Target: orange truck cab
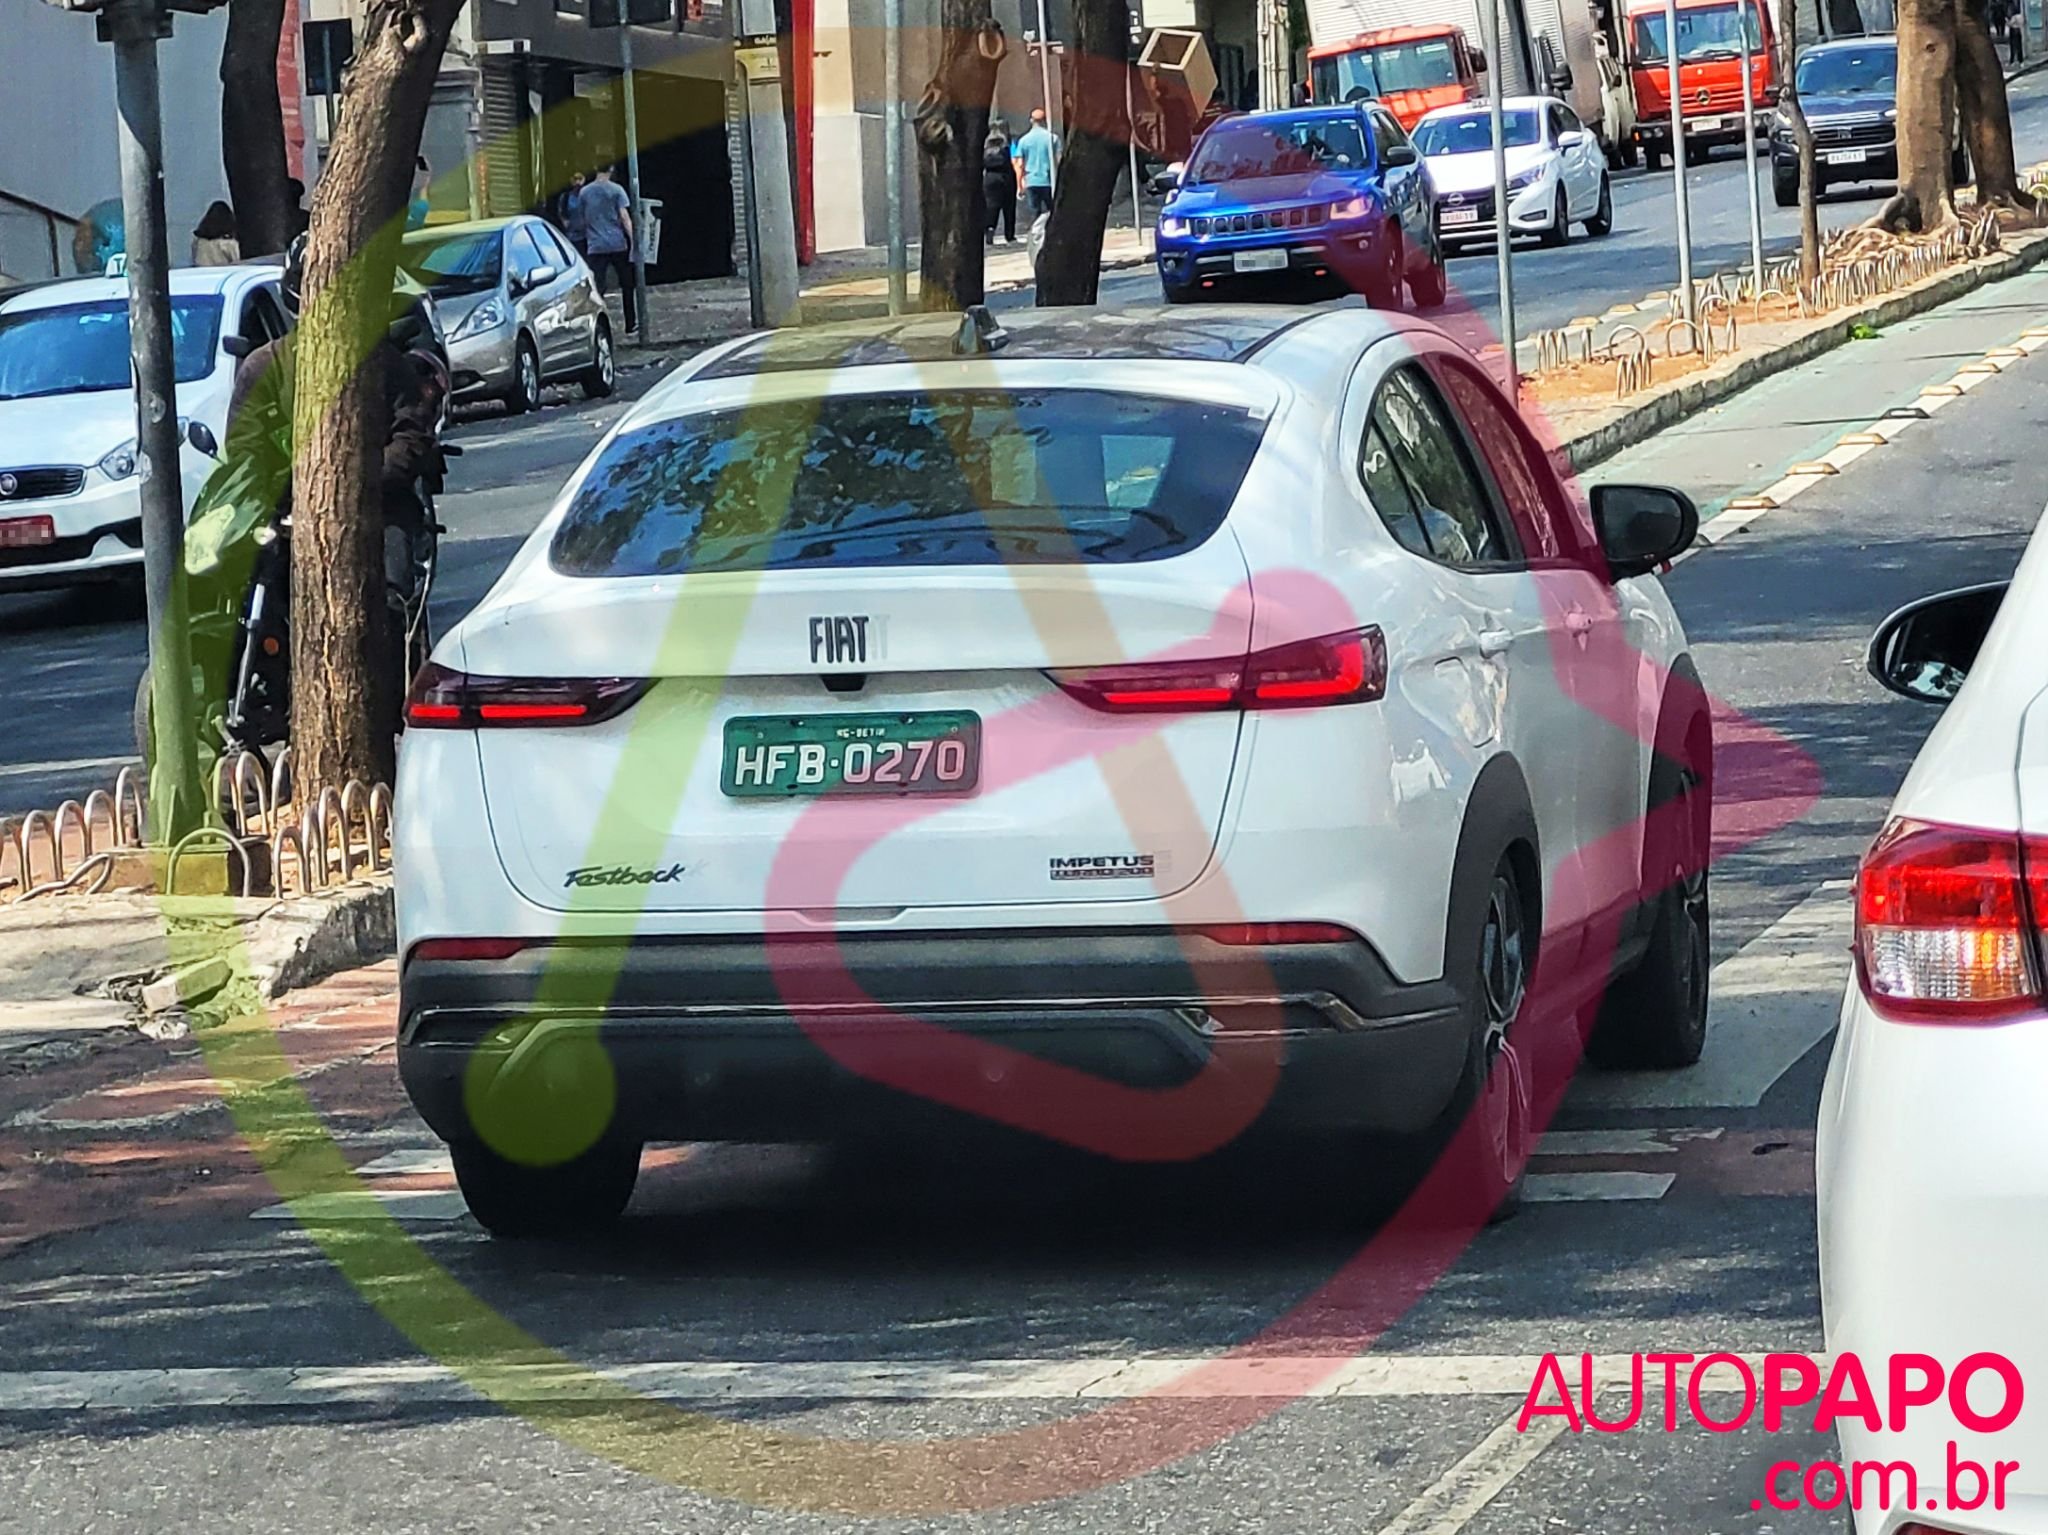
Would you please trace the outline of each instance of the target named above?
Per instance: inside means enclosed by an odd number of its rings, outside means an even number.
[[[1310,99],[1319,104],[1343,104],[1375,98],[1389,108],[1404,128],[1411,130],[1428,111],[1480,98],[1485,61],[1459,28],[1442,22],[1375,29],[1340,42],[1319,45],[1309,49]]]
[[[1777,83],[1774,33],[1768,11],[1755,0],[1677,0],[1676,13],[1684,150],[1690,163],[1700,160],[1712,146],[1743,142],[1742,39],[1746,30],[1750,49],[1754,130],[1760,153],[1767,151]],[[1664,0],[1631,0],[1627,7],[1625,46],[1636,110],[1635,134],[1649,168],[1655,171],[1673,151],[1670,112],[1668,21]]]

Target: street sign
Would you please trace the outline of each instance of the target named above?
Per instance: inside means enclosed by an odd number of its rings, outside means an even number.
[[[665,26],[672,19],[674,0],[626,0],[626,16],[631,25],[644,26]],[[615,28],[618,24],[618,0],[588,0],[586,12],[589,27],[593,29]]]

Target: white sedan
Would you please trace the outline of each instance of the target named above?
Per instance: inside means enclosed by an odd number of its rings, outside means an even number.
[[[1589,235],[1604,236],[1612,230],[1613,209],[1606,157],[1596,138],[1565,103],[1552,97],[1520,96],[1502,102],[1510,233],[1540,235],[1547,244],[1564,245],[1573,223],[1583,223]],[[1490,113],[1485,106],[1464,105],[1433,110],[1419,122],[1412,137],[1425,162],[1435,199],[1435,218],[1440,246],[1447,248],[1472,239],[1490,241],[1495,237],[1495,175]]]
[[[1862,1535],[1899,1531],[1910,1516],[1926,1534],[2035,1535],[2048,1527],[2048,1409],[2038,1398],[2048,1374],[2048,1324],[2041,1302],[2048,1267],[2048,1120],[2041,1105],[2048,1074],[2048,521],[2043,521],[2010,582],[1934,596],[1889,618],[1871,644],[1871,671],[1895,691],[1948,706],[1912,768],[1858,874],[1855,961],[1821,1101],[1817,1154],[1821,1286],[1828,1350],[1857,1353],[1874,1384],[1904,1355],[1914,1404],[1903,1412],[1894,1386],[1883,1430],[1852,1416],[1838,1419],[1844,1463],[1903,1463],[1888,1511],[1867,1500],[1856,1519]],[[2013,1379],[2033,1389],[2017,1401]]]
[[[1606,1060],[1675,1067],[1697,1059],[1705,1032],[1710,720],[1680,627],[1653,572],[1692,540],[1698,517],[1675,491],[1606,486],[1581,504],[1470,356],[1428,324],[1379,312],[1215,309],[1176,311],[914,318],[743,339],[692,359],[627,413],[579,470],[493,590],[439,645],[408,701],[395,828],[404,1085],[452,1154],[470,1209],[500,1235],[567,1230],[620,1212],[646,1141],[899,1136],[978,1120],[1128,1159],[1192,1158],[1259,1124],[1360,1148],[1318,1176],[1362,1189],[1418,1149],[1450,1158],[1445,1204],[1474,1222],[1512,1197],[1529,1139],[1529,1068],[1516,1035],[1537,950],[1615,985],[1595,1050]]]
[[[137,410],[132,383],[126,278],[63,279],[0,297],[0,593],[140,574],[142,556]],[[170,279],[177,410],[187,437],[180,456],[187,513],[215,462],[211,454],[223,438],[238,356],[285,332],[288,321],[277,297],[278,267],[274,263],[173,271]]]

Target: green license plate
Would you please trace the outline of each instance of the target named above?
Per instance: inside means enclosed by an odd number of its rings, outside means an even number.
[[[746,798],[825,795],[959,795],[972,792],[978,783],[981,720],[970,710],[816,716],[748,716],[729,719],[724,726],[721,786],[726,796]]]

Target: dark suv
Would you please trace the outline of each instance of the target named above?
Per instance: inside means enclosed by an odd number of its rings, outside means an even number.
[[[1895,185],[1897,178],[1896,108],[1897,44],[1891,36],[1826,42],[1807,49],[1800,57],[1795,75],[1800,103],[1813,132],[1815,151],[1815,192],[1817,197],[1833,185],[1876,182]],[[1799,193],[1798,147],[1789,120],[1781,110],[1773,121],[1770,144],[1774,198],[1779,207],[1796,206]],[[1952,180],[1959,185],[1968,180],[1968,158],[1959,143],[1953,151]]]

